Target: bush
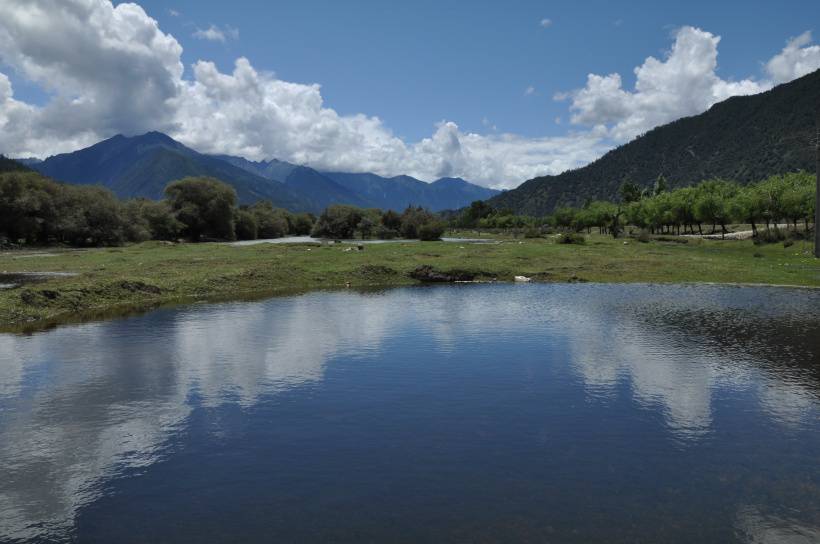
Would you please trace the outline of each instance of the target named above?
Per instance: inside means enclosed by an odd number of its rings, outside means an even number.
[[[315,223],[311,235],[315,237],[338,239],[352,239],[359,224],[364,216],[364,210],[353,206],[345,205],[332,205],[325,209]]]
[[[641,230],[639,234],[636,237],[637,240],[642,243],[648,243],[652,240],[649,234],[646,230]]]
[[[557,239],[558,243],[563,244],[584,244],[586,240],[582,234],[578,233],[563,233]]]
[[[442,222],[436,221],[432,221],[422,225],[418,230],[418,236],[421,241],[435,241],[439,240],[445,231],[445,226]]]
[[[540,238],[541,236],[541,232],[538,228],[532,227],[528,228],[524,231],[524,238]]]

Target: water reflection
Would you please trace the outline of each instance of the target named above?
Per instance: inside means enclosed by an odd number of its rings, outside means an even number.
[[[218,417],[229,406],[261,411],[299,441],[300,419],[326,409],[327,415],[315,433],[332,434],[341,422],[373,440],[382,440],[389,422],[410,428],[431,418],[445,425],[455,412],[476,431],[460,441],[421,434],[412,438],[447,455],[469,446],[482,456],[488,446],[504,459],[516,458],[540,493],[551,485],[523,453],[533,448],[556,448],[564,442],[576,456],[549,461],[570,471],[580,470],[588,449],[609,448],[615,465],[630,466],[640,449],[660,453],[665,439],[691,453],[707,447],[731,448],[736,427],[763,439],[811,438],[801,459],[817,451],[820,293],[805,291],[703,287],[510,285],[404,289],[375,294],[321,293],[261,302],[194,306],[156,311],[141,317],[67,327],[29,336],[0,335],[0,539],[74,538],[80,510],[113,495],[120,478],[146,476],[159,461],[172,462],[187,450],[206,463],[216,463],[193,421],[203,409],[214,421],[208,432],[232,432]],[[750,542],[788,542],[780,528],[811,535],[820,525],[817,496],[795,517],[779,517],[762,506],[733,505],[733,533]],[[690,461],[705,471],[723,470],[736,451]],[[513,432],[505,443],[486,442],[503,419]],[[303,409],[290,420],[276,398],[285,395]],[[601,422],[614,416],[624,417],[622,435],[613,435]],[[356,403],[385,395],[386,389],[396,396],[363,412]],[[759,482],[741,491],[748,494],[765,492],[789,502]],[[269,427],[259,426],[246,431],[263,445]],[[802,476],[785,464],[783,479]],[[654,413],[662,417],[663,427],[650,426]],[[575,405],[579,386],[587,408]],[[234,450],[258,456],[253,445]],[[536,457],[542,461],[559,450],[545,450]],[[580,442],[577,433],[596,433]],[[438,477],[447,483],[447,466]],[[486,399],[495,399],[489,413]]]

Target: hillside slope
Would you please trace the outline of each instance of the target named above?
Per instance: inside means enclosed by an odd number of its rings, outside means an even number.
[[[535,178],[490,200],[490,205],[532,215],[545,215],[560,205],[580,205],[588,200],[616,198],[619,187],[625,181],[631,181],[643,187],[651,186],[660,174],[664,175],[672,187],[691,185],[705,179],[721,177],[747,184],[775,174],[814,168],[815,111],[820,103],[820,70],[811,74],[758,95],[734,97],[715,105],[705,113],[679,120],[657,128],[610,152],[587,166],[558,175]]]

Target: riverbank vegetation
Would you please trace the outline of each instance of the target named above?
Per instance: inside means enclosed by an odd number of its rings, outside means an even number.
[[[79,247],[116,246],[131,242],[185,239],[191,241],[250,239],[310,234],[315,218],[309,214],[295,214],[283,209],[274,208],[269,202],[261,201],[251,206],[238,206],[236,193],[232,187],[212,178],[186,178],[169,184],[165,192],[166,198],[160,201],[139,198],[124,201],[117,199],[111,191],[99,186],[62,184],[30,171],[0,172],[0,246],[32,245],[41,246],[60,244]]]
[[[754,184],[743,186],[731,181],[716,179],[704,181],[695,186],[670,189],[666,178],[660,177],[653,188],[643,191],[636,185],[628,182],[621,185],[619,201],[592,201],[579,208],[559,207],[550,215],[540,218],[516,215],[508,211],[495,209],[484,202],[476,202],[451,219],[452,227],[489,230],[532,229],[548,232],[552,229],[579,232],[620,235],[625,232],[674,235],[728,233],[727,226],[733,223],[748,224],[759,241],[781,241],[785,236],[777,226],[785,223],[793,233],[798,233],[798,224],[802,222],[803,232],[808,232],[814,216],[816,183],[816,177],[803,171],[773,176]],[[765,233],[759,232],[765,224]]]
[[[110,191],[99,186],[58,183],[32,171],[10,171],[0,173],[0,246],[42,246],[59,244],[80,247],[113,246],[150,240],[176,241],[182,239],[192,242],[266,239],[310,234],[315,237],[336,239],[369,238],[389,239],[400,238],[436,240],[443,234],[446,224],[436,215],[419,206],[410,206],[401,213],[343,205],[331,205],[317,219],[309,213],[294,213],[275,207],[266,200],[238,207],[236,192],[231,186],[212,178],[187,178],[168,184],[161,202],[141,198],[121,201]]]

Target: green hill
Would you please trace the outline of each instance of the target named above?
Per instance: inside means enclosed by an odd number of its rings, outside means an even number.
[[[642,187],[650,187],[660,175],[664,175],[672,187],[688,186],[709,178],[720,177],[746,184],[775,174],[815,168],[815,112],[820,104],[820,70],[761,94],[731,98],[715,105],[705,113],[682,119],[654,129],[630,142],[611,151],[587,166],[557,175],[534,178],[489,200],[492,206],[531,215],[545,215],[560,205],[581,205],[588,200],[617,198],[618,189],[624,181],[631,181]]]

